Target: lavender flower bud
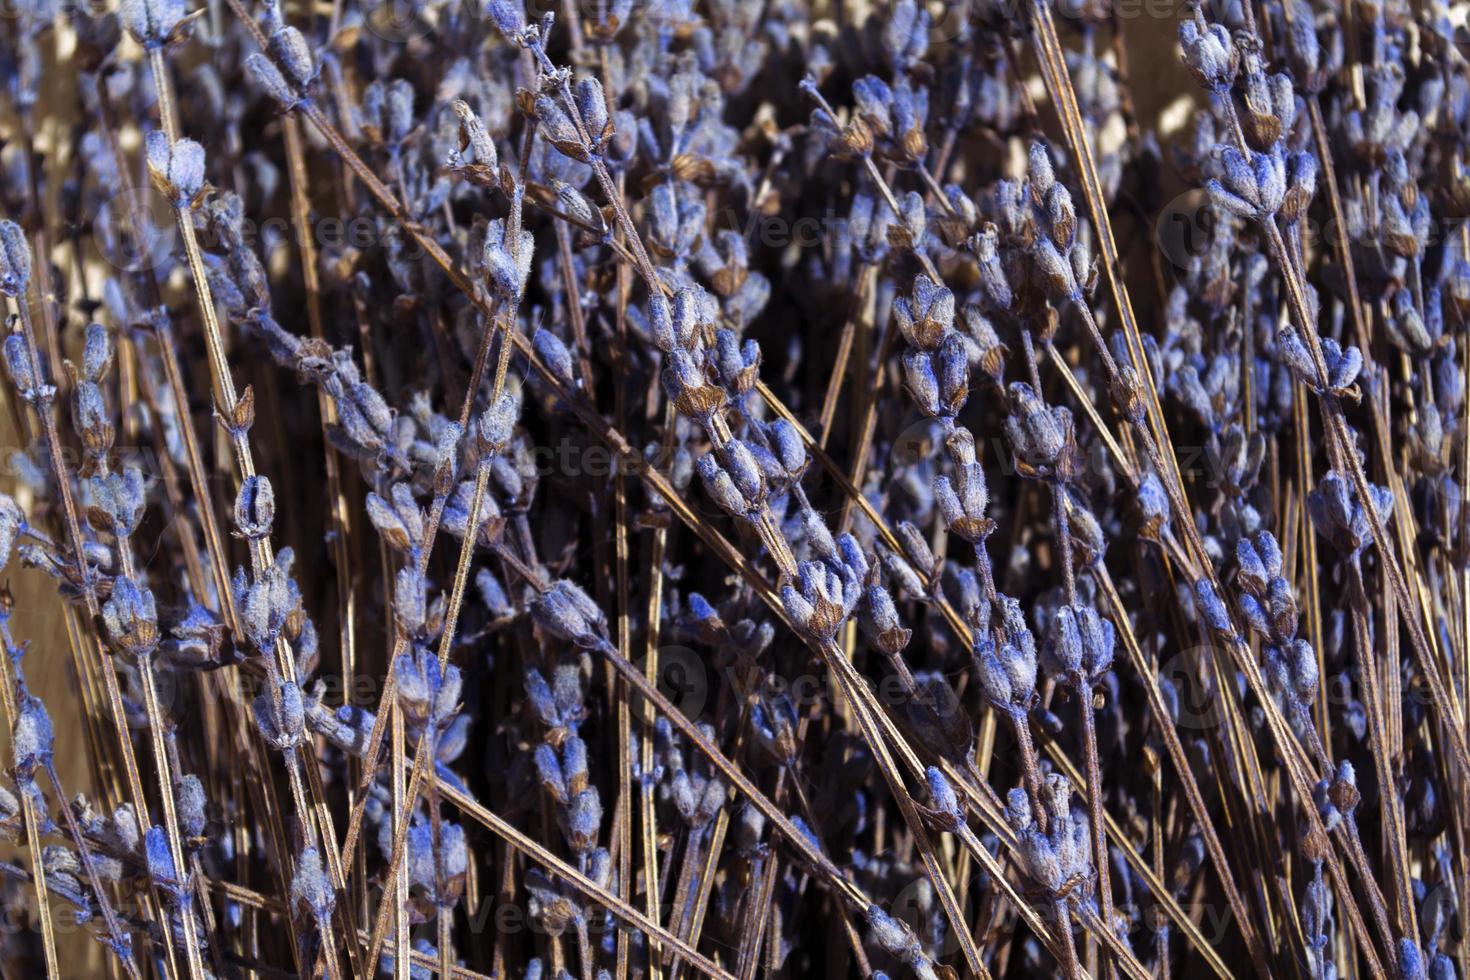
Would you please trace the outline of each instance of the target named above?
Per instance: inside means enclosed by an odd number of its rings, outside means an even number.
[[[310,45],[299,30],[289,25],[274,32],[268,40],[267,49],[286,78],[299,90],[304,90],[316,76],[317,71]]]
[[[807,467],[809,461],[806,447],[796,427],[784,419],[777,419],[771,426],[769,432],[778,461],[787,474],[793,477],[799,477]]]
[[[99,323],[91,323],[86,327],[83,357],[82,376],[86,381],[99,382],[110,366],[113,353],[108,330]]]
[[[594,152],[611,139],[614,133],[613,123],[609,115],[601,83],[595,77],[587,76],[578,80],[574,94],[581,120],[594,145]]]
[[[702,368],[689,352],[681,348],[673,351],[662,377],[665,390],[680,413],[702,422],[709,419],[715,410],[725,402],[727,392],[719,386],[708,383]]]
[[[6,366],[12,382],[20,396],[34,405],[50,400],[55,394],[55,387],[48,384],[42,384],[34,370],[34,363],[24,339],[20,334],[12,334],[5,338],[3,350]]]
[[[525,27],[525,20],[522,3],[518,0],[488,0],[486,11],[498,29],[506,39],[515,39]]]
[[[451,163],[459,170],[465,173],[475,182],[488,186],[497,182],[498,156],[495,145],[483,123],[465,101],[457,99],[451,102],[451,108],[459,119],[459,146]],[[467,162],[464,155],[466,150],[472,151],[473,159]]]
[[[301,912],[313,918],[321,929],[325,930],[330,922],[335,903],[335,894],[329,883],[320,854],[315,847],[306,847],[301,854],[291,886],[292,897]]]
[[[557,198],[558,207],[574,222],[593,234],[600,237],[607,233],[607,226],[602,213],[580,190],[560,180],[553,180],[553,189]]]
[[[400,628],[407,637],[421,636],[427,617],[427,583],[415,562],[400,569],[396,576],[393,603],[394,614]]]
[[[903,626],[888,590],[880,585],[872,585],[865,589],[860,607],[860,625],[880,650],[890,656],[900,653],[908,644],[912,633]]]
[[[1230,620],[1229,614],[1224,602],[1209,580],[1201,579],[1194,584],[1194,595],[1196,608],[1200,613],[1204,623],[1210,630],[1224,637],[1234,637],[1235,633]]]
[[[591,851],[596,845],[602,817],[602,809],[599,794],[595,787],[589,787],[573,797],[566,810],[564,828],[568,844],[575,852],[584,853]]]
[[[902,960],[923,959],[924,955],[918,939],[906,923],[892,917],[876,905],[869,905],[866,915],[872,941],[886,952]]]
[[[1220,24],[1205,24],[1199,19],[1185,19],[1179,25],[1179,36],[1185,64],[1203,87],[1222,92],[1231,86],[1239,69],[1240,56],[1231,39],[1228,31]]]
[[[941,828],[953,833],[959,831],[965,824],[965,810],[947,777],[938,768],[930,767],[926,771],[926,780],[929,792],[929,808]]]
[[[293,109],[300,100],[298,93],[289,85],[281,72],[271,60],[260,52],[254,52],[246,56],[244,64],[247,73],[258,88],[287,111]]]
[[[241,536],[254,540],[264,539],[270,536],[275,514],[275,499],[271,482],[265,476],[253,475],[246,478],[242,483],[235,502],[234,519]]]
[[[207,801],[202,782],[195,774],[185,774],[176,787],[176,804],[181,830],[185,837],[195,839],[203,837],[207,824],[206,809]]]
[[[760,467],[757,463],[751,448],[739,439],[733,439],[724,448],[722,461],[725,469],[730,475],[737,489],[745,500],[749,509],[756,509],[765,498],[766,488],[764,476]]]
[[[929,417],[939,417],[941,413],[939,383],[932,366],[930,353],[922,350],[909,350],[902,357],[906,385],[917,406]]]
[[[295,747],[304,736],[304,704],[300,687],[294,683],[282,681],[275,686],[275,699],[269,691],[256,696],[252,704],[256,724],[264,740],[279,751],[285,752]]]
[[[509,445],[513,436],[514,428],[518,420],[521,406],[519,400],[507,392],[494,404],[488,407],[480,416],[478,422],[478,431],[479,437],[487,452],[496,455],[504,453]]]
[[[533,755],[534,762],[541,785],[558,803],[565,804],[570,798],[566,780],[554,748],[550,744],[543,743],[536,746]]]
[[[147,160],[151,179],[158,192],[167,199],[172,207],[178,210],[192,209],[203,187],[205,176],[205,154],[202,146],[193,140],[183,139],[171,143],[163,131],[153,130],[148,133],[146,142]]]
[[[0,220],[0,293],[12,297],[23,296],[30,276],[31,268],[31,249],[23,231],[13,220]]]
[[[559,102],[546,95],[536,97],[534,113],[542,134],[550,144],[563,154],[580,162],[588,162],[591,158],[574,121]]]
[[[541,330],[536,332],[533,343],[537,355],[561,384],[569,388],[576,388],[575,367],[573,356],[562,340],[549,330]]]
[[[391,503],[371,492],[367,495],[366,503],[369,519],[387,545],[403,553],[413,553],[420,547],[424,534],[424,529],[422,512],[412,497],[411,490],[406,483],[394,484],[390,492]]]
[[[177,898],[184,893],[183,881],[179,877],[172,856],[167,833],[158,825],[149,828],[144,838],[144,853],[146,865],[150,876],[161,890]]]
[[[12,740],[17,777],[29,780],[37,768],[49,765],[52,757],[54,739],[52,723],[44,704],[37,698],[31,695],[25,695],[17,706],[17,715],[12,730]]]
[[[27,526],[24,515],[11,496],[0,492],[0,570],[8,565],[16,539]]]
[[[120,5],[119,12],[123,27],[131,34],[135,41],[146,49],[161,47],[173,39],[176,31],[186,14],[186,3],[182,0],[124,0]]]
[[[509,235],[503,219],[495,219],[488,225],[484,245],[483,261],[491,285],[504,302],[516,302],[524,293],[531,269],[534,247],[534,237],[524,229],[518,230],[513,236]]]
[[[601,611],[579,587],[565,580],[559,580],[532,605],[532,614],[537,624],[554,635],[584,647],[593,647],[604,641],[606,621]]]
[[[159,633],[154,597],[148,588],[125,576],[120,576],[114,581],[112,593],[102,609],[103,621],[111,641],[118,652],[135,659],[147,658],[158,645]]]
[[[945,335],[953,328],[955,309],[955,298],[948,288],[936,284],[923,274],[915,279],[912,295],[894,300],[893,313],[906,340],[912,345],[922,350],[936,350]]]
[[[729,474],[710,453],[696,460],[696,467],[706,491],[718,506],[733,516],[744,516],[748,509],[746,501]]]

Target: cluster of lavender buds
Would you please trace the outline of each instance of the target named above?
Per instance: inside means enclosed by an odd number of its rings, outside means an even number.
[[[0,434],[0,976],[209,978],[1025,978],[1470,978],[1470,135],[1470,29],[1464,4],[1266,0],[1128,8],[1123,2],[610,0],[587,4],[126,0],[112,7],[20,0],[0,24]]]

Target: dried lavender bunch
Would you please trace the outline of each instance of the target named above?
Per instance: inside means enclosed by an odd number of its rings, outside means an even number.
[[[129,0],[116,11],[25,4],[7,17],[0,229],[9,468],[0,495],[1,704],[12,740],[0,797],[6,913],[0,963],[25,975],[648,976],[1464,976],[1470,642],[1465,314],[1470,313],[1469,67],[1454,7],[1274,1],[1155,11],[1135,25],[1121,5],[682,3],[297,5]]]

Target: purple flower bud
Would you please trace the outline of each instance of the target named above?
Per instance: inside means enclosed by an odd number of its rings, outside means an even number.
[[[154,826],[149,828],[144,839],[144,857],[149,874],[160,889],[177,900],[185,891],[184,884],[177,872],[174,864],[167,834],[162,827]]]
[[[541,785],[558,803],[565,804],[570,798],[566,780],[555,750],[550,744],[542,743],[536,746],[533,756],[537,772]]]
[[[969,362],[967,346],[959,334],[951,332],[945,339],[935,360],[938,366],[940,400],[943,406],[943,414],[950,417],[958,415],[968,398],[969,390]]]
[[[941,822],[943,827],[950,832],[958,832],[965,823],[965,810],[947,777],[938,768],[930,767],[926,770],[926,780],[929,792],[929,808]]]
[[[784,419],[777,419],[771,426],[769,432],[776,455],[783,469],[793,477],[799,476],[805,469],[808,463],[807,449],[796,427]]]
[[[582,121],[597,150],[613,136],[613,128],[601,84],[595,77],[587,76],[579,79],[575,89],[575,101]]]
[[[730,441],[723,449],[722,463],[746,503],[747,509],[756,509],[765,498],[766,488],[764,477],[749,446],[739,439]]]
[[[110,640],[118,651],[127,656],[139,659],[149,656],[158,645],[159,634],[154,596],[147,587],[127,577],[121,576],[114,580],[112,593],[102,609],[103,620]]]
[[[918,939],[905,923],[891,916],[876,905],[869,905],[866,911],[866,916],[872,941],[886,952],[902,960],[915,959],[922,959],[924,955]]]
[[[26,289],[31,270],[31,249],[23,231],[13,220],[0,220],[0,293],[12,297],[22,296]]]
[[[880,585],[872,585],[866,589],[859,607],[859,622],[877,647],[887,655],[897,655],[907,646],[912,634],[904,627],[888,590]]]
[[[45,707],[39,698],[28,694],[19,700],[16,717],[12,730],[12,741],[17,777],[29,779],[37,768],[49,765],[52,757],[54,739],[52,723]]]
[[[268,51],[283,74],[299,90],[304,90],[316,76],[317,71],[310,45],[299,30],[289,25],[274,32],[269,39],[267,45]]]
[[[181,210],[189,209],[202,190],[205,174],[205,154],[202,146],[193,140],[183,139],[171,143],[163,131],[151,130],[146,139],[147,161],[151,178],[155,186],[174,208]]]
[[[536,353],[559,382],[570,389],[576,386],[574,358],[562,340],[549,330],[536,331],[533,342]]]
[[[0,570],[8,565],[15,542],[19,535],[27,526],[23,513],[10,495],[0,492]]]
[[[598,792],[595,787],[589,787],[573,797],[566,810],[564,825],[564,830],[568,844],[575,852],[584,853],[591,851],[596,845],[602,817],[602,808]]]
[[[320,854],[315,847],[306,847],[301,854],[291,886],[292,897],[300,909],[315,919],[319,928],[324,930],[328,927],[335,903],[335,895],[327,877]]]
[[[1219,91],[1231,87],[1239,68],[1240,56],[1225,27],[1219,24],[1205,24],[1200,19],[1183,19],[1179,27],[1179,36],[1185,64],[1203,87]]]
[[[543,723],[551,728],[560,727],[563,723],[554,694],[544,677],[538,670],[532,668],[527,670],[524,676],[524,688],[531,706]]]
[[[454,152],[452,163],[459,169],[472,176],[477,182],[492,184],[497,180],[498,156],[495,145],[482,121],[465,101],[457,99],[450,104],[460,122],[458,150]],[[473,155],[473,160],[465,160],[464,151],[469,149]]]
[[[135,41],[146,49],[161,47],[172,39],[187,10],[185,0],[123,0],[119,9],[120,18],[125,29],[131,34]]]
[[[1225,603],[1209,580],[1201,579],[1194,584],[1195,604],[1206,626],[1217,634],[1228,637],[1235,635]]]
[[[488,0],[486,11],[502,35],[509,40],[515,39],[525,27],[525,19],[522,3],[518,0]]]
[[[948,288],[936,284],[923,274],[915,279],[912,295],[894,300],[893,313],[906,340],[912,345],[923,350],[936,350],[945,334],[953,328],[955,312],[955,298]]]
[[[285,110],[292,110],[301,99],[287,82],[281,72],[272,61],[260,52],[254,52],[246,56],[244,64],[248,75],[259,89],[279,104]]]
[[[483,261],[491,285],[504,302],[516,302],[524,293],[531,269],[534,247],[534,239],[530,232],[520,228],[514,235],[508,235],[504,220],[497,218],[490,222],[487,228],[484,246]]]
[[[733,516],[744,516],[747,511],[746,501],[729,474],[710,453],[697,459],[696,467],[706,491],[718,506]]]
[[[1039,195],[1045,196],[1056,182],[1055,173],[1049,149],[1044,142],[1033,140],[1028,148],[1028,178],[1034,191]]]
[[[86,327],[83,356],[82,375],[88,381],[99,382],[111,364],[113,352],[109,334],[106,328],[100,324],[93,322]]]
[[[195,774],[185,774],[176,787],[176,805],[181,831],[186,838],[195,839],[203,837],[207,826],[207,818],[206,814],[207,800],[202,782]]]
[[[234,507],[234,519],[240,534],[248,539],[262,539],[270,536],[275,514],[275,498],[271,482],[264,476],[251,475],[242,482]]]
[[[582,162],[588,162],[591,158],[575,122],[559,102],[546,94],[536,97],[534,113],[542,134],[550,144],[567,157]]]
[[[1265,564],[1253,544],[1247,539],[1242,538],[1237,544],[1237,560],[1239,567],[1237,580],[1241,587],[1252,595],[1259,596],[1265,592],[1269,585],[1272,576],[1267,570]]]
[[[304,734],[304,705],[301,689],[296,683],[282,682],[275,687],[275,698],[269,690],[257,696],[251,704],[256,724],[264,740],[279,751],[287,751],[298,745]]]
[[[930,354],[923,350],[911,350],[904,353],[903,360],[906,386],[920,410],[931,417],[938,417],[941,413],[939,383],[932,366]]]
[[[607,228],[602,212],[578,189],[560,180],[553,180],[553,187],[560,210],[576,223],[592,234],[600,237],[606,234]]]

